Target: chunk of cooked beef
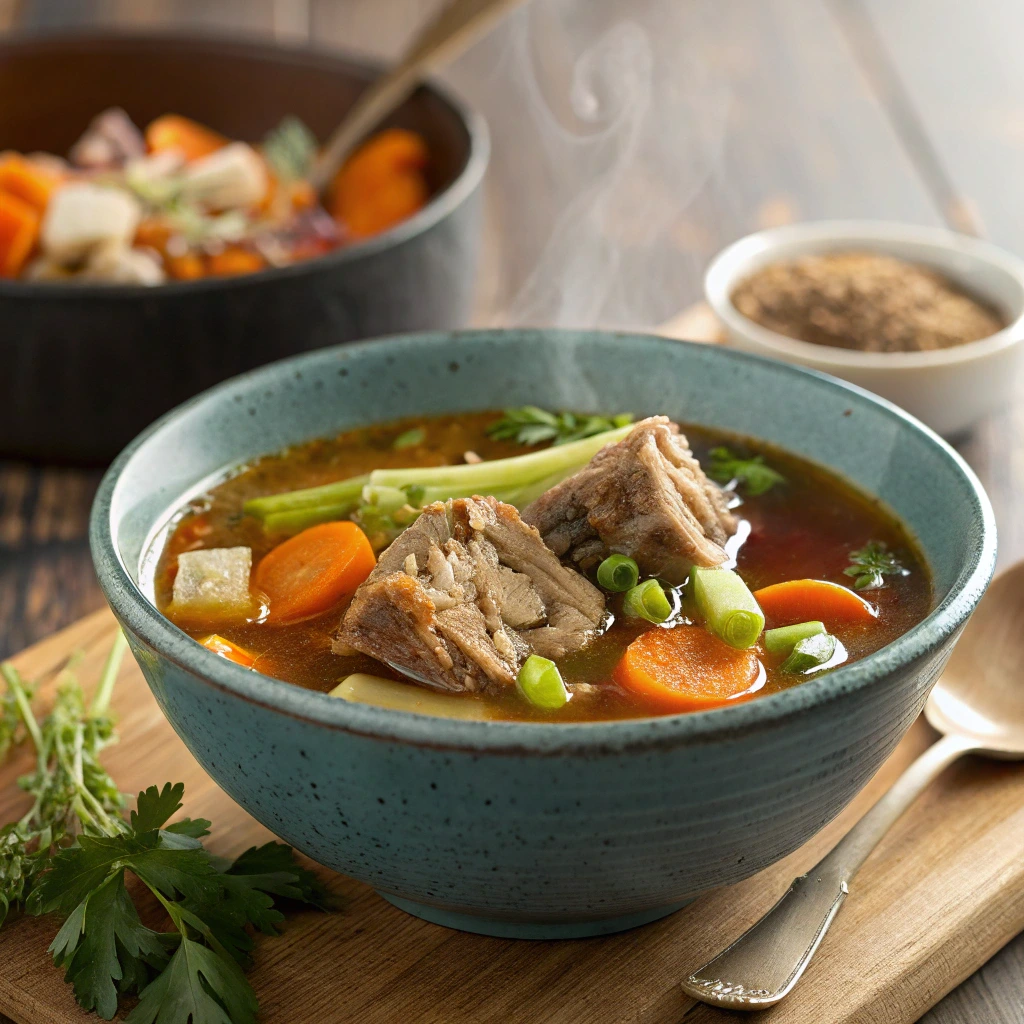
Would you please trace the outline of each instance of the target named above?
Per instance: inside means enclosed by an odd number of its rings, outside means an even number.
[[[692,565],[713,566],[728,560],[723,546],[736,528],[735,518],[728,510],[723,491],[707,478],[677,426],[662,415],[640,421],[622,442],[602,448],[583,469],[547,491],[524,510],[522,519],[537,528],[546,545],[560,557],[569,559],[586,570],[611,553],[622,553],[635,559],[644,575],[656,576],[673,583],[683,583]]]
[[[337,654],[359,650],[427,685],[447,691],[496,691],[513,684],[522,662],[531,652],[555,658],[585,646],[605,617],[605,603],[601,592],[580,574],[564,566],[544,544],[536,529],[525,524],[514,507],[490,498],[473,497],[428,505],[417,520],[383,552],[376,567],[357,591],[334,639]]]

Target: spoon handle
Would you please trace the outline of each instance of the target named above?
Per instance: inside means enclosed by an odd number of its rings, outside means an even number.
[[[813,869],[797,879],[774,907],[724,951],[683,980],[682,989],[691,997],[713,1005],[734,1010],[755,1010],[772,1006],[786,996],[798,981],[849,892],[849,881],[891,826],[932,781],[952,762],[977,746],[972,741],[948,735],[934,744],[910,765],[890,789]]]
[[[311,180],[318,193],[324,190],[355,145],[408,97],[427,73],[456,57],[510,9],[520,4],[524,0],[452,0],[417,35],[397,64],[384,76],[364,91],[325,145],[313,169]]]

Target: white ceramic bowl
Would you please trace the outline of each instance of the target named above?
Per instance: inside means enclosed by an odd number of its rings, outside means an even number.
[[[712,262],[705,276],[706,299],[726,330],[730,346],[832,374],[893,401],[943,435],[959,434],[985,415],[1006,405],[1015,394],[1024,346],[1024,261],[991,244],[946,230],[885,222],[848,220],[805,223],[763,231],[745,237],[725,248]],[[736,286],[764,265],[825,251],[875,251],[937,269],[972,294],[989,301],[1006,316],[1008,327],[985,339],[938,351],[899,353],[870,353],[818,345],[790,338],[754,323],[735,308],[730,297]]]

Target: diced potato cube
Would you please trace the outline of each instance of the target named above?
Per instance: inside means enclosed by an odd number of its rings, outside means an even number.
[[[471,695],[436,693],[411,683],[401,682],[365,673],[355,673],[348,676],[329,692],[330,696],[353,702],[440,717],[477,720],[484,720],[494,717],[486,703],[482,700]]]
[[[60,262],[71,262],[82,258],[98,245],[109,242],[129,244],[134,235],[141,213],[139,204],[130,194],[123,190],[87,183],[77,182],[62,186],[55,191],[48,205],[41,229],[41,246],[45,255]]]
[[[264,161],[252,147],[242,142],[234,142],[188,165],[183,173],[182,194],[186,199],[202,202],[218,210],[242,208],[254,205],[262,201],[268,191],[268,177]]]
[[[166,279],[161,265],[157,259],[146,252],[128,247],[120,242],[108,242],[96,247],[89,257],[81,278],[94,282],[114,284],[158,285]]]
[[[250,576],[252,565],[252,553],[249,547],[240,546],[183,552],[178,557],[178,569],[173,586],[171,610],[175,618],[208,621],[243,620],[253,611],[253,602],[250,590]]]

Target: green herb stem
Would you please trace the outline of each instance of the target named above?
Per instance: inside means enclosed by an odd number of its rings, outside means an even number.
[[[95,717],[105,716],[109,709],[110,700],[119,670],[128,647],[127,640],[122,630],[118,628],[111,648],[105,661],[90,709],[90,716]]]

